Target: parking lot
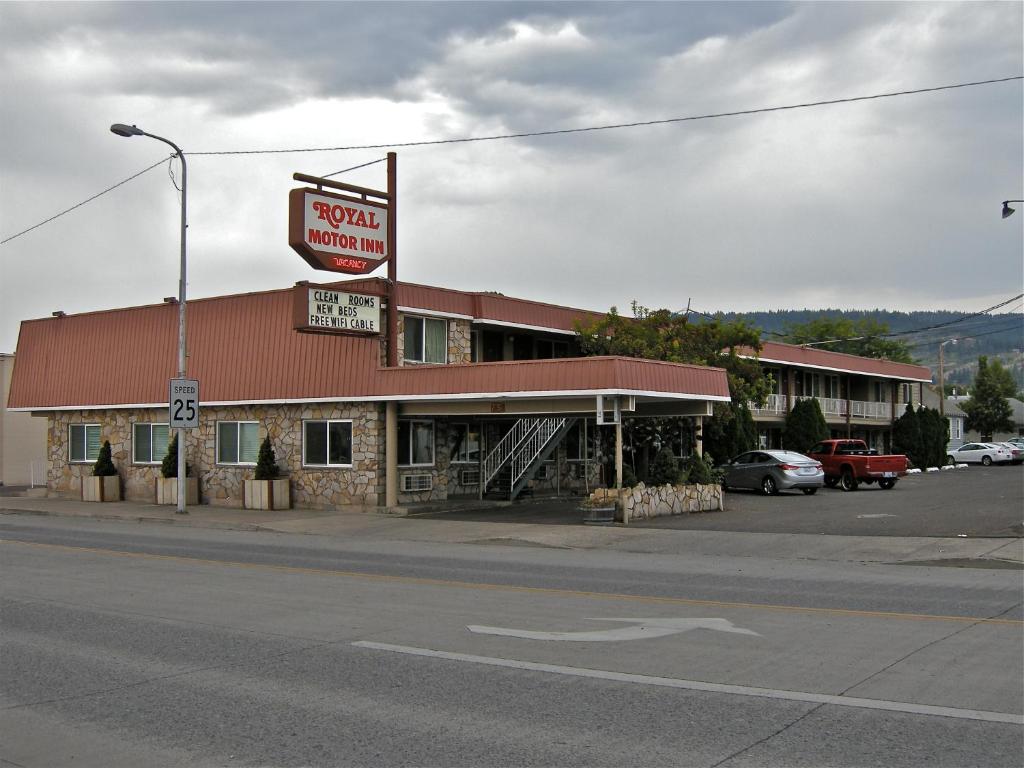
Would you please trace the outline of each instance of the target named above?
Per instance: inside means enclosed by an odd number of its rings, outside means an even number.
[[[668,527],[682,529],[810,534],[955,537],[963,535],[974,537],[1021,536],[1024,531],[1024,466],[980,467],[910,475],[900,479],[893,489],[886,491],[875,485],[861,485],[859,490],[851,492],[824,488],[811,497],[794,490],[768,497],[752,491],[730,491],[726,493],[726,509],[724,513],[696,515],[638,523],[646,527]]]
[[[723,511],[631,521],[631,527],[695,530],[863,536],[986,537],[1020,537],[1024,532],[1024,466],[975,467],[902,477],[892,490],[882,490],[876,485],[861,485],[859,490],[850,492],[826,488],[809,497],[798,491],[789,491],[766,497],[755,491],[728,490]],[[430,518],[579,526],[582,517],[573,499],[556,500],[533,500],[511,506],[484,510],[448,510],[421,516]]]

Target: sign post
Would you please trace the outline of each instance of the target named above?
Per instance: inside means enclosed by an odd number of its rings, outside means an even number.
[[[185,455],[185,430],[199,427],[199,380],[180,378],[169,380],[169,429],[177,429],[177,514],[186,514],[185,504],[186,496],[186,477],[187,465]]]

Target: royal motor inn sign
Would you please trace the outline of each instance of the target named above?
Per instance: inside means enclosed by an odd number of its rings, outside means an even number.
[[[306,188],[291,190],[289,194],[289,245],[295,250],[315,269],[352,274],[365,274],[373,270],[388,259],[388,210],[386,205]]]

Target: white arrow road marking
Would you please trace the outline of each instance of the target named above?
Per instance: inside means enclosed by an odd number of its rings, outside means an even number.
[[[480,634],[487,634],[537,640],[580,642],[598,642],[621,641],[654,638],[685,632],[696,629],[704,629],[749,635],[760,636],[757,632],[734,626],[730,621],[719,618],[600,618],[587,620],[633,623],[634,626],[615,629],[571,632],[552,632],[472,625],[466,627],[469,631]]]
[[[857,515],[857,519],[874,519],[892,517],[896,517],[896,515],[881,513],[877,513],[875,514],[867,514]]]

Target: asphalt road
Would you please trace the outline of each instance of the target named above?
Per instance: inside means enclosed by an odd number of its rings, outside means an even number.
[[[0,640],[0,765],[37,766],[431,765],[446,766],[743,766],[758,765],[1017,766],[1022,745],[1024,639],[1019,572],[623,553],[495,546],[354,540],[13,517],[0,523]]]

